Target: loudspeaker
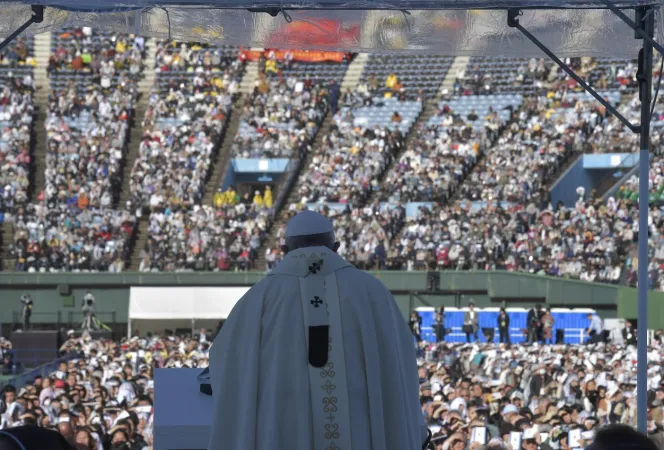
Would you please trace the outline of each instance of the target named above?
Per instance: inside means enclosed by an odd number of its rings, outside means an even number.
[[[436,271],[432,272],[427,272],[427,291],[431,292],[438,291],[440,288],[440,272]]]
[[[20,363],[27,368],[34,368],[50,362],[57,357],[61,341],[57,331],[19,331],[12,332],[10,338],[14,352],[15,362]]]
[[[61,296],[67,296],[71,295],[71,285],[65,284],[61,284],[63,285],[58,285],[58,291]]]

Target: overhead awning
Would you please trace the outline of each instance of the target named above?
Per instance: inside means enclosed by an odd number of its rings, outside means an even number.
[[[129,310],[129,320],[148,319],[152,320],[203,319],[212,319],[217,320],[226,319],[237,302],[248,291],[250,287],[132,287],[130,291]]]
[[[44,22],[29,27],[27,33],[35,34],[69,26],[85,26],[102,28],[164,39],[209,42],[264,48],[272,47],[360,52],[365,51],[382,51],[391,53],[418,52],[460,56],[490,55],[499,56],[544,57],[542,53],[517,30],[507,27],[507,7],[519,7],[525,11],[520,23],[560,56],[603,56],[635,58],[640,46],[631,29],[604,7],[601,0],[395,0],[348,2],[328,0],[310,2],[267,0],[181,0],[177,2],[154,0],[141,0],[134,2],[114,0],[48,0],[40,3],[46,5]],[[32,15],[30,3],[3,3],[3,13],[0,17],[0,32],[7,36]],[[620,0],[616,4],[625,8],[651,4],[661,5],[661,1]],[[251,12],[247,9],[269,10],[274,16],[264,12]],[[296,11],[288,8],[308,8]]]

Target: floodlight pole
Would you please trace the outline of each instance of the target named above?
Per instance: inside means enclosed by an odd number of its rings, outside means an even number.
[[[615,14],[635,31],[635,38],[643,41],[642,49],[639,53],[639,65],[637,76],[641,104],[640,125],[634,125],[601,96],[539,40],[520,24],[518,17],[523,13],[517,8],[511,8],[507,10],[508,15],[507,19],[509,27],[517,29],[578,83],[631,131],[640,134],[639,189],[638,208],[639,212],[638,255],[638,298],[637,317],[638,321],[637,360],[637,425],[640,432],[647,434],[647,341],[648,319],[648,226],[649,204],[649,153],[650,115],[652,88],[653,47],[664,55],[664,47],[654,41],[654,6],[644,6],[635,8],[635,21],[631,21],[623,12],[612,4],[610,0],[602,0]]]
[[[639,164],[639,194],[638,199],[639,219],[638,248],[638,281],[637,292],[638,296],[637,377],[637,425],[640,432],[647,434],[647,340],[648,318],[648,245],[649,185],[649,155],[650,113],[652,89],[653,47],[652,39],[654,34],[654,12],[652,6],[644,6],[636,9],[636,39],[642,38],[643,46],[639,56],[639,65],[637,76],[641,106],[640,155]]]

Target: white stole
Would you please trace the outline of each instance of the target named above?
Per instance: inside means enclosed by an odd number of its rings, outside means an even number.
[[[351,434],[347,383],[338,289],[336,273],[332,272],[326,275],[313,271],[305,277],[299,277],[303,312],[305,323],[305,338],[309,350],[309,326],[329,325],[327,365],[317,368],[308,363],[311,405],[313,417],[313,450],[351,450]]]

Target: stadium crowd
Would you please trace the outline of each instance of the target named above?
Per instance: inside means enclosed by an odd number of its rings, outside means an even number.
[[[251,262],[256,256],[269,221],[268,208],[254,202],[250,203],[231,199],[219,208],[195,205],[191,211],[173,211],[169,209],[151,214],[150,218],[148,242],[141,255],[140,271],[198,271],[249,270]]]
[[[475,57],[470,59],[468,68],[457,70],[454,91],[455,95],[491,94],[516,90],[536,95],[545,93],[550,85],[558,84],[573,88],[578,86],[577,82],[569,77],[563,70],[547,58],[491,57]],[[591,81],[592,85],[601,90],[611,89],[629,92],[639,88],[636,79],[637,65],[635,61],[621,59],[578,57],[565,59],[565,63],[584,79]]]
[[[0,187],[2,194],[0,198],[0,208],[5,218],[10,219],[17,209],[25,205],[28,200],[29,179],[31,159],[30,150],[32,126],[32,118],[34,111],[33,103],[34,81],[29,71],[22,77],[9,72],[4,76],[0,76],[0,126]]]
[[[39,204],[22,204],[12,216],[14,234],[7,249],[15,261],[14,270],[47,272],[68,271],[121,271],[130,251],[130,240],[133,233],[134,219],[125,212],[113,209],[120,185],[121,163],[128,133],[133,103],[137,97],[136,83],[141,71],[142,49],[136,44],[142,40],[115,34],[100,33],[87,28],[73,28],[54,35],[56,49],[50,61],[51,91],[48,98],[48,110],[45,124],[47,141],[44,191],[38,195]]]
[[[219,188],[213,198],[213,206],[200,205],[200,198],[195,197],[184,204],[163,206],[151,200],[153,211],[150,220],[148,244],[141,254],[141,271],[182,270],[247,270],[251,268],[272,221],[274,201],[270,186],[253,194],[247,192],[241,197],[232,185],[226,189]],[[231,152],[238,157],[260,156],[265,157],[301,157],[310,150],[311,141],[328,107],[327,97],[322,86],[307,79],[303,81],[293,76],[283,77],[279,72],[280,64],[274,58],[265,62],[252,93],[244,101],[241,111],[233,112],[241,114],[240,127],[233,141]],[[237,78],[241,73],[241,60],[229,58],[227,62],[235,71],[226,71],[227,76],[232,73],[236,86],[229,92],[226,113],[237,88]],[[171,187],[177,179],[188,181],[187,173],[174,173],[166,185]],[[202,194],[205,178],[201,178],[194,191],[198,195]],[[205,168],[197,171],[200,176],[207,175],[208,155]],[[144,162],[145,167],[155,167],[153,162]],[[244,153],[249,148],[258,153]],[[152,152],[156,157],[162,153],[156,150]]]
[[[334,123],[318,148],[314,149],[311,165],[307,170],[299,191],[300,203],[342,203],[359,204],[365,201],[369,194],[375,190],[380,190],[379,177],[389,166],[394,158],[401,150],[404,144],[404,136],[397,130],[391,130],[387,128],[354,126],[352,110],[340,110],[334,117]]]
[[[112,208],[119,193],[122,164],[134,105],[138,97],[136,82],[140,79],[143,67],[144,45],[143,38],[99,31],[84,27],[63,30],[53,36],[55,50],[49,62],[51,83],[46,124],[47,136],[46,182],[44,200],[48,203],[71,202],[75,196],[80,207]]]
[[[33,70],[36,63],[33,52],[33,39],[21,37],[15,40],[0,52],[0,194],[0,213],[3,218],[11,219],[17,208],[24,206],[28,199],[31,157],[30,151],[33,116],[34,112],[33,97],[35,87]]]
[[[260,70],[252,92],[245,99],[242,109],[242,118],[239,130],[233,141],[231,152],[234,157],[243,158],[299,158],[307,152],[329,106],[327,91],[323,84],[306,77],[299,78],[293,73],[286,75],[280,70],[283,63],[273,58],[265,61],[264,70]]]
[[[130,245],[136,224],[136,218],[127,211],[93,208],[79,208],[78,206],[63,203],[52,206],[30,204],[19,210],[13,223],[14,237],[7,249],[15,262],[15,271],[42,272],[82,272],[99,271],[122,272],[131,250]]]
[[[628,321],[622,332],[604,334],[602,321],[589,313],[588,341],[580,345],[543,345],[470,343],[462,344],[446,340],[445,313],[443,308],[436,313],[435,331],[439,342],[421,340],[421,320],[415,311],[410,323],[417,344],[420,403],[436,450],[565,450],[588,447],[598,429],[611,424],[636,425],[635,379],[633,375],[636,362],[636,331]],[[174,336],[172,332],[124,338],[118,342],[92,339],[86,330],[81,333],[70,330],[60,352],[61,361],[50,374],[39,375],[20,386],[5,385],[0,396],[0,430],[30,424],[56,430],[78,450],[148,450],[153,444],[154,420],[154,370],[158,368],[206,368],[213,330],[202,330],[195,335]],[[655,441],[664,437],[664,393],[661,364],[664,357],[664,334],[658,331],[648,349],[648,381],[649,435]],[[532,308],[533,342],[551,338],[551,316],[546,310]],[[11,342],[0,338],[0,351],[4,367],[11,363]],[[499,314],[497,326],[510,326],[502,322]]]
[[[155,66],[157,74],[156,84],[150,96],[143,124],[143,136],[139,148],[139,154],[132,169],[130,189],[132,194],[132,203],[137,209],[148,208],[153,211],[169,207],[173,209],[188,209],[199,203],[207,179],[212,158],[217,150],[244,67],[240,61],[226,56],[222,57],[221,49],[215,50],[212,57],[211,52],[198,44],[179,44],[175,42],[160,42],[157,47]]]
[[[578,85],[544,59],[471,59],[467,69],[456,75],[462,96],[491,93],[523,93],[513,104],[482,109],[459,108],[458,97],[445,96],[431,118],[408,129],[400,107],[410,98],[424,103],[428,80],[410,77],[399,63],[391,70],[374,61],[355,89],[342,92],[335,81],[346,65],[337,63],[322,71],[292,62],[292,53],[279,60],[274,50],[261,57],[253,91],[236,103],[248,53],[230,46],[172,42],[156,42],[155,85],[149,97],[138,154],[130,169],[129,202],[118,207],[128,135],[137,98],[137,84],[145,69],[146,43],[142,37],[102,32],[83,27],[55,33],[48,68],[52,85],[47,122],[47,153],[44,192],[37,196],[42,205],[28,205],[33,76],[32,41],[21,40],[0,55],[0,68],[10,68],[17,73],[3,72],[2,161],[3,214],[14,223],[8,256],[15,258],[17,270],[122,270],[131,255],[136,223],[147,213],[147,236],[136,267],[140,271],[249,270],[262,257],[270,270],[279,260],[283,229],[277,229],[276,240],[263,247],[273,222],[280,228],[271,189],[247,192],[246,187],[219,187],[210,206],[203,201],[212,166],[231,113],[240,115],[240,126],[231,143],[231,155],[240,158],[292,158],[311,163],[301,169],[294,203],[286,206],[287,215],[313,204],[334,219],[343,255],[361,267],[412,270],[431,268],[516,270],[594,281],[635,283],[636,260],[632,244],[638,233],[635,208],[637,177],[630,178],[602,204],[592,192],[568,207],[548,204],[549,185],[579,153],[605,153],[636,146],[635,137],[602,107],[580,95]],[[664,287],[664,257],[660,207],[662,168],[660,126],[664,115],[661,99],[655,110],[651,178],[651,287]],[[631,62],[576,57],[568,62],[601,89],[633,92],[635,65]],[[379,111],[383,101],[392,100],[389,123],[375,121],[365,110]],[[638,114],[637,95],[620,105],[620,111],[630,119]],[[311,143],[329,110],[332,121],[319,146]],[[408,202],[432,202],[407,215]],[[447,61],[436,61],[436,70],[448,71]],[[487,231],[480,236],[474,229],[479,226]]]
[[[407,149],[385,179],[391,189],[384,194],[386,200],[435,200],[431,204],[419,207],[419,212],[408,220],[404,227],[383,225],[397,230],[393,241],[383,239],[380,245],[366,245],[363,232],[362,207],[347,207],[342,212],[345,222],[338,221],[340,210],[333,211],[338,233],[345,237],[351,228],[356,228],[354,247],[364,250],[348,257],[362,267],[416,270],[440,268],[458,270],[479,269],[484,270],[505,269],[611,283],[619,283],[623,275],[622,266],[638,233],[635,222],[639,219],[632,196],[619,193],[603,203],[581,189],[579,203],[570,207],[548,204],[547,186],[576,154],[593,151],[593,136],[602,139],[621,128],[603,109],[584,100],[565,86],[538,99],[528,100],[515,111],[507,122],[490,110],[480,129],[464,124],[464,118],[444,103],[438,112],[439,124],[420,127],[410,145],[428,145],[431,149],[427,154]],[[444,164],[447,158],[454,167],[443,177],[438,176],[421,154],[438,156],[437,165]],[[632,136],[622,131],[613,134],[612,148],[636,144]],[[659,189],[660,151],[656,151],[652,174],[654,189]],[[657,283],[661,260],[653,261],[653,286]],[[634,101],[622,107],[626,115],[635,113]],[[654,217],[654,237],[659,236],[659,212]],[[653,242],[653,254],[662,255],[660,240]],[[660,137],[657,131],[652,145],[659,150]],[[466,120],[478,120],[473,110]],[[449,199],[455,195],[458,201],[449,204]],[[629,180],[624,190],[636,181]],[[433,183],[445,183],[443,189]]]
[[[237,50],[222,46],[216,47],[194,43],[160,42],[156,54],[157,83],[149,101],[149,107],[145,117],[143,138],[132,174],[131,187],[134,203],[138,209],[149,208],[149,238],[141,254],[140,270],[227,270],[230,256],[241,258],[240,252],[236,252],[237,243],[231,246],[231,238],[238,225],[230,220],[241,220],[243,215],[221,205],[216,209],[200,203],[210,175],[210,167],[218,149],[244,69],[243,63],[237,58]]]
[[[30,424],[57,430],[76,450],[146,450],[152,448],[154,409],[154,368],[207,367],[209,343],[204,331],[194,338],[165,335],[148,335],[142,338],[124,339],[118,342],[107,340],[93,340],[87,332],[79,334],[70,329],[67,340],[60,349],[61,362],[53,373],[37,377],[24,386],[5,385],[0,402],[0,430]],[[12,344],[2,338],[0,344],[4,360]]]
[[[618,284],[621,274],[620,256],[624,256],[634,237],[633,224],[634,218],[626,213],[626,208],[610,200],[607,206],[591,201],[579,201],[574,208],[561,207],[556,210],[541,210],[532,204],[525,207],[488,203],[485,207],[474,208],[467,201],[447,206],[435,206],[432,211],[422,207],[416,220],[406,225],[400,240],[396,244],[397,256],[393,264],[405,264],[407,269],[488,270],[500,270],[519,271]]]

